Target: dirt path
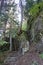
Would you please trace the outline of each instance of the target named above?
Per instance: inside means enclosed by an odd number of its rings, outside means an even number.
[[[38,55],[39,54],[33,53],[27,53],[26,55],[21,58],[16,62],[14,63],[16,64],[13,63],[13,65],[17,64],[15,65],[32,65],[33,62],[37,62],[38,64],[39,65],[43,65],[43,60],[40,59]],[[11,65],[12,65],[12,64],[11,63]]]
[[[30,50],[26,53],[23,55],[22,55],[18,52],[11,52],[8,56],[6,60],[5,58],[4,65],[34,65],[32,64],[37,65],[43,65],[43,59],[40,58],[38,53],[35,52],[35,45],[32,44],[30,47]],[[33,64],[36,63],[38,64]]]
[[[43,59],[42,59],[39,57],[39,54],[34,51],[33,49],[35,48],[31,47],[32,50],[26,53],[25,54],[24,56],[18,53],[15,53],[15,52],[11,53],[7,59],[4,65],[33,65],[35,63],[38,63],[34,65],[43,65]],[[32,51],[33,50],[33,51]]]

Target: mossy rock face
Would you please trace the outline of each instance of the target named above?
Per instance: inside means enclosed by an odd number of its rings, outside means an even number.
[[[36,43],[37,42],[42,39],[41,38],[43,35],[43,21],[42,17],[38,17],[34,22],[32,25],[31,29],[32,37]],[[43,14],[39,14],[42,15],[43,15]]]
[[[43,29],[43,22],[42,24],[43,21],[41,21],[41,18],[43,19],[42,16],[43,18],[43,13],[41,16],[40,12],[41,13],[42,10],[43,12],[43,2],[40,2],[40,3],[33,5],[28,14],[29,14],[29,18],[27,22],[27,31],[31,31],[31,34],[27,34],[30,36],[28,36],[30,41],[31,37],[33,42],[35,40],[36,41],[40,40],[38,38],[40,37],[36,35],[39,34],[37,32],[41,31],[42,33]],[[39,16],[39,13],[41,17],[40,16],[38,20],[37,19],[38,15]],[[40,25],[40,23],[41,23],[41,24]]]

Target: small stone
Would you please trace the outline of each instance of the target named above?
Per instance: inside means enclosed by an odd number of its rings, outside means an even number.
[[[37,61],[33,61],[32,64],[33,65],[39,65]]]

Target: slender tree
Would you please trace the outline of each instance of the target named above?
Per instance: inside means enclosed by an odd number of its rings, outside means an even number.
[[[19,5],[20,3],[21,15],[21,21],[19,29],[19,34],[23,33],[22,32],[22,26],[24,15],[25,4],[24,0],[20,0]]]

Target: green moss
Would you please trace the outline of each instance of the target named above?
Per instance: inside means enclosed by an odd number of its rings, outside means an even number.
[[[43,8],[43,2],[42,2],[38,4],[35,4],[30,10],[30,14],[32,17],[36,17]]]
[[[38,9],[39,5],[35,5],[30,11],[30,13],[32,16],[36,16],[36,14],[40,11]]]
[[[26,31],[27,29],[27,22],[25,22],[27,21],[23,22],[22,26],[22,30]]]
[[[40,3],[39,4],[41,11],[43,8],[43,2],[42,2]]]

